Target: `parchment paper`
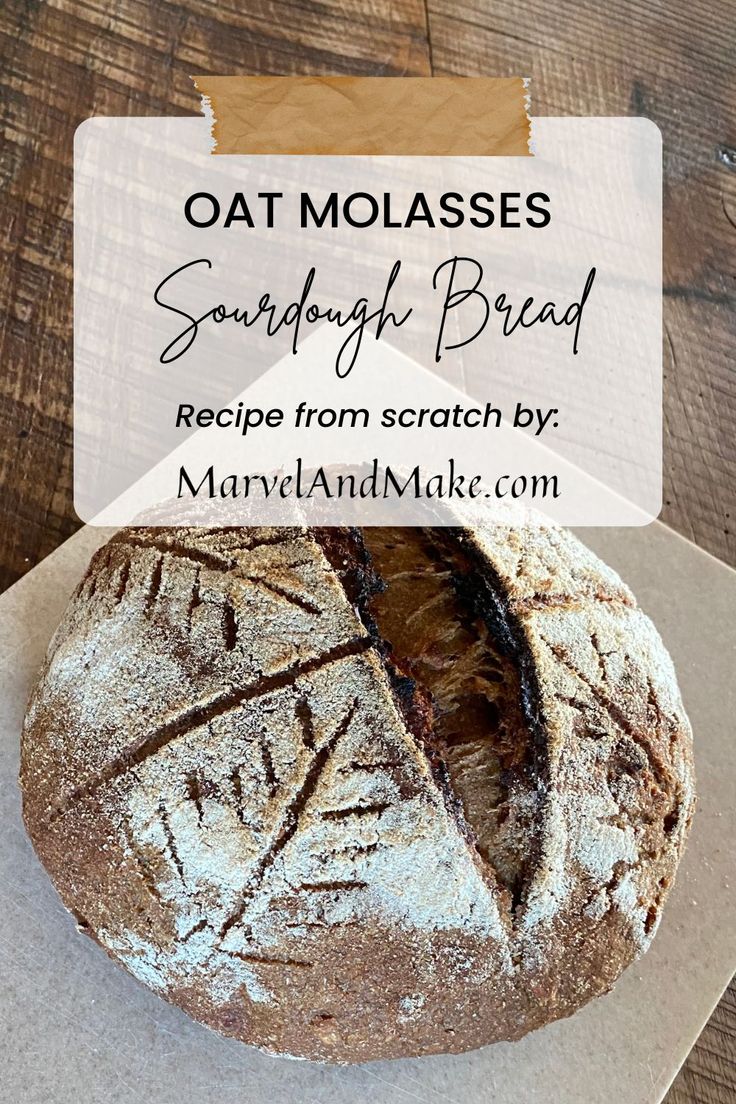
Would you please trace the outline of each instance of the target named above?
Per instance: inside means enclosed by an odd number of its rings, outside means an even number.
[[[116,967],[93,942],[78,934],[35,857],[22,828],[17,783],[19,730],[27,694],[53,629],[94,548],[106,537],[102,530],[85,528],[0,598],[0,1070],[0,1101],[15,1104],[170,1104],[196,1100],[197,1104],[417,1104],[482,1104],[605,1104],[650,1104],[660,1100],[727,983],[736,960],[733,896],[729,883],[736,826],[733,719],[736,714],[733,625],[736,621],[736,574],[657,523],[644,529],[590,530],[582,536],[625,577],[655,620],[673,656],[695,733],[700,802],[685,860],[651,951],[625,974],[612,994],[593,1003],[571,1019],[548,1027],[516,1044],[501,1044],[468,1054],[337,1068],[268,1057],[197,1025]]]
[[[527,112],[528,98],[525,80],[520,77],[398,77],[262,77],[206,75],[192,78],[212,116],[213,153],[221,154],[468,155],[529,155],[530,124]]]

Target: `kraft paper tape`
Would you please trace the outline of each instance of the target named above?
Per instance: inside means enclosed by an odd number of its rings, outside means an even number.
[[[213,152],[219,154],[279,154],[529,156],[530,128],[527,81],[520,77],[390,77],[289,77],[197,76],[192,78],[212,119]]]

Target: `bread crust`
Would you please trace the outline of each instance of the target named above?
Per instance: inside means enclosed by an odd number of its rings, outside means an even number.
[[[43,864],[80,927],[136,977],[210,1027],[272,1052],[338,1063],[468,1049],[524,1033],[569,1014],[607,989],[652,939],[684,845],[694,806],[691,736],[671,662],[654,627],[618,577],[565,530],[495,526],[453,534],[469,565],[466,581],[479,610],[519,667],[532,766],[508,797],[508,829],[523,833],[528,855],[522,889],[513,902],[477,849],[431,744],[431,709],[423,693],[396,670],[366,611],[366,596],[376,584],[357,533],[295,529],[187,530],[140,529],[121,532],[95,555],[56,633],[27,710],[22,739],[20,778],[26,827]]]

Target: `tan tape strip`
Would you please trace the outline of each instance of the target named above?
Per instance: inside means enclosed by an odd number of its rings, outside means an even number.
[[[523,78],[473,78],[451,77],[418,78],[197,76],[192,79],[213,115],[214,152],[220,154],[256,154],[529,155],[530,124],[526,109],[527,91]]]

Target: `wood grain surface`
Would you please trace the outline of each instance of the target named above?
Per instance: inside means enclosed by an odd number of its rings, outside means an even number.
[[[531,75],[534,115],[647,115],[663,130],[665,158],[665,521],[725,561],[736,564],[736,379],[736,16],[732,0],[621,0],[603,5],[594,0],[528,0],[523,6],[508,0],[354,0],[258,0],[254,2],[145,0],[4,0],[0,12],[3,147],[0,156],[3,261],[0,278],[0,589],[7,587],[77,528],[71,493],[71,159],[74,128],[89,115],[187,114],[199,111],[189,75],[196,72],[268,74]],[[736,990],[732,987],[719,1006],[667,1097],[668,1104],[724,1104],[736,1100]]]

